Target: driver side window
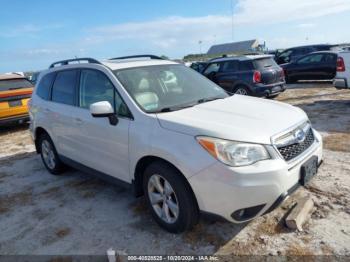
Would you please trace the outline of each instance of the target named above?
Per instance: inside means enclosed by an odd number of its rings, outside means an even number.
[[[96,102],[104,101],[108,101],[115,109],[116,113],[121,116],[130,117],[130,113],[126,105],[122,99],[116,91],[114,86],[109,79],[105,74],[96,70],[83,69],[81,70],[79,90],[79,107],[89,109],[90,105]]]
[[[206,69],[204,73],[204,75],[209,75],[209,74],[214,72],[217,73],[219,71],[220,65],[219,63],[213,63],[209,65]]]

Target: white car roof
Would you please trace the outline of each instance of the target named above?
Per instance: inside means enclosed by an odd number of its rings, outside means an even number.
[[[178,64],[178,63],[171,61],[167,60],[147,59],[141,59],[143,60],[137,59],[121,59],[119,60],[110,60],[102,61],[101,63],[106,66],[110,68],[112,70],[116,70],[120,69],[137,67],[148,66],[161,65],[165,65]]]

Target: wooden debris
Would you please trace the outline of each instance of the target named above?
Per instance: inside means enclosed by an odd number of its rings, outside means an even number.
[[[309,220],[310,214],[314,206],[314,203],[312,199],[308,196],[307,197],[301,198],[298,202],[297,204],[291,212],[287,217],[285,221],[288,228],[292,229],[296,229],[300,231],[303,231],[302,225],[306,222],[308,218]]]

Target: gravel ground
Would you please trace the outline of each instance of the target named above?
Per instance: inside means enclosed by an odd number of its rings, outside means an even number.
[[[0,254],[49,254],[53,255],[104,254],[109,247],[132,254],[187,254],[246,255],[250,254],[269,255],[316,255],[325,254],[350,255],[350,101],[350,90],[339,91],[326,84],[306,83],[288,86],[288,90],[276,99],[299,106],[307,112],[315,128],[321,131],[325,141],[324,162],[317,175],[306,188],[301,188],[272,213],[246,224],[236,225],[228,223],[203,220],[190,232],[178,235],[169,234],[160,229],[152,220],[145,206],[143,199],[135,199],[128,190],[111,185],[78,171],[71,170],[61,176],[51,176],[43,167],[40,157],[36,155],[26,126],[0,129]],[[284,218],[298,198],[309,194],[316,203],[311,219],[307,222],[302,232],[294,232],[284,226]]]

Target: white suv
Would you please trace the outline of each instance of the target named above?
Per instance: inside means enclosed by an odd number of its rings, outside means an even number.
[[[154,56],[146,57],[137,56],[110,60],[102,63],[90,58],[67,60],[55,63],[46,71],[42,72],[31,101],[30,110],[32,137],[46,167],[52,174],[58,174],[64,170],[64,164],[131,186],[136,196],[144,194],[154,219],[169,232],[181,232],[189,229],[198,222],[200,212],[214,214],[236,223],[247,221],[274,209],[301,184],[307,183],[316,172],[322,157],[322,140],[320,134],[312,128],[307,116],[301,109],[279,102],[238,95],[228,96],[223,89],[193,70],[175,62],[158,59]]]

